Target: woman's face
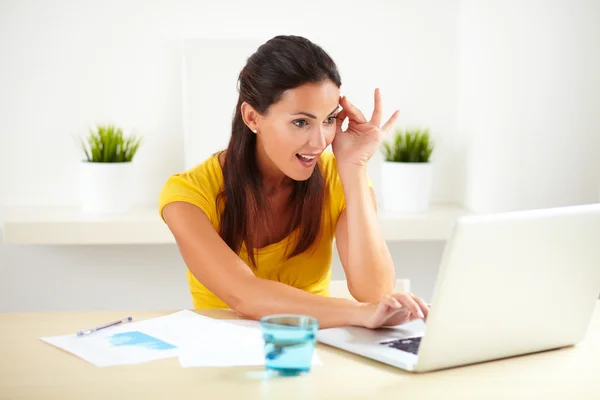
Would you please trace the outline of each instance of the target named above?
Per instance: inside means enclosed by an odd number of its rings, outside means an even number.
[[[269,108],[266,114],[257,117],[257,151],[263,165],[272,170],[277,170],[293,180],[302,181],[310,177],[321,154],[333,141],[336,130],[336,116],[338,111],[340,92],[338,87],[332,82],[328,80],[321,83],[305,84],[299,87],[284,92],[280,100]]]

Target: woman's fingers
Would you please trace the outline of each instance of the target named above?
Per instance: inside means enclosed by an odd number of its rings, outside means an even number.
[[[429,308],[428,304],[423,301],[422,299],[417,296],[413,294],[411,294],[412,298],[416,301],[419,306],[425,317],[426,318],[427,318],[429,310]]]
[[[395,124],[400,115],[400,111],[398,110],[396,110],[392,116],[390,118],[383,126],[381,129],[384,133],[387,133]]]
[[[405,307],[402,303],[392,296],[386,296],[381,299],[380,304],[379,310],[377,318],[378,321],[377,326],[383,326],[389,324],[390,321],[401,321],[406,320],[406,314],[410,314],[410,310]],[[401,313],[402,317],[398,317]],[[392,324],[396,324],[400,322],[396,322]]]
[[[347,118],[347,111],[344,109],[338,113],[336,117],[336,127],[337,131],[341,131],[344,120]]]
[[[374,108],[372,116],[370,122],[374,125],[378,127],[379,127],[381,121],[382,107],[382,102],[380,90],[378,87],[376,90],[375,88],[374,99]]]
[[[381,303],[382,303],[388,307],[393,310],[396,310],[402,308],[402,304],[395,299],[394,297],[390,296],[384,296],[381,301]]]
[[[362,112],[351,103],[349,101],[345,96],[343,96],[340,101],[340,103],[345,111],[346,111],[349,118],[355,122],[359,123],[363,123],[368,122],[362,113]]]
[[[425,315],[421,309],[419,305],[414,299],[411,294],[405,293],[395,294],[392,296],[398,301],[405,307],[409,309],[414,315],[424,319]]]
[[[344,108],[338,115],[337,120],[338,128],[346,117],[359,124],[368,122],[362,112],[356,107],[343,95],[340,99],[340,105]],[[380,89],[376,88],[374,94],[374,108],[370,123],[376,127],[380,127],[382,112],[382,98]],[[400,111],[396,110],[386,123],[380,128],[386,134],[395,124],[400,115]]]

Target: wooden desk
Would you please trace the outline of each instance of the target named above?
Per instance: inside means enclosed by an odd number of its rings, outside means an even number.
[[[167,399],[283,399],[292,398],[313,399],[322,398],[401,399],[448,398],[507,399],[600,399],[600,300],[585,340],[575,347],[424,374],[412,374],[320,344],[318,350],[324,364],[314,368],[310,374],[293,378],[266,378],[262,368],[180,368],[177,359],[160,360],[141,365],[98,368],[72,355],[40,341],[38,337],[67,334],[97,323],[117,319],[125,315],[132,315],[138,320],[167,314],[169,311],[60,313],[28,313],[0,314],[0,399],[72,399],[162,398]],[[217,318],[234,318],[230,311],[198,311],[204,315]]]

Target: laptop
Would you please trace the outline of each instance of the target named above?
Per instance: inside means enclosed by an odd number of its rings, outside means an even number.
[[[431,308],[426,323],[420,320],[394,327],[387,327],[373,330],[359,327],[321,329],[316,336],[319,342],[409,371],[426,372],[527,354],[574,345],[584,338],[600,293],[600,204],[584,205],[479,215],[461,216],[456,222],[444,250],[431,301]]]

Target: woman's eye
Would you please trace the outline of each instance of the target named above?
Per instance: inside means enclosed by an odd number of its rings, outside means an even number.
[[[335,124],[336,120],[336,117],[338,116],[332,116],[328,118],[327,121],[328,124]]]
[[[306,125],[307,121],[305,120],[297,120],[293,121],[293,124],[300,128],[304,127]]]

